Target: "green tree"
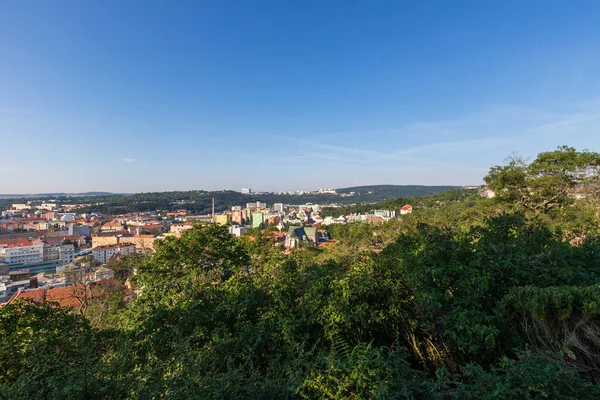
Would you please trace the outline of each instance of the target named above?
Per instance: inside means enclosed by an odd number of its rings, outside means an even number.
[[[580,152],[569,146],[560,146],[556,151],[540,153],[534,161],[528,164],[524,159],[518,156],[509,157],[505,165],[492,167],[484,179],[489,188],[495,191],[497,198],[501,201],[519,206],[537,215],[572,203],[575,196],[595,196],[596,191],[600,176],[600,154],[585,150]]]
[[[148,262],[140,264],[136,276],[136,282],[142,290],[142,298],[159,303],[165,301],[169,303],[175,302],[182,297],[189,296],[196,291],[203,290],[204,284],[215,282],[224,282],[236,271],[241,268],[248,268],[250,264],[248,255],[235,239],[228,233],[227,228],[215,224],[197,225],[194,229],[184,231],[180,239],[169,237],[160,241],[153,256]]]
[[[142,254],[135,253],[126,255],[117,254],[109,259],[107,263],[107,267],[113,270],[115,279],[119,280],[120,282],[124,283],[130,278],[134,275],[136,269],[146,261],[146,256]]]
[[[18,301],[0,308],[0,397],[11,399],[21,398],[34,399],[48,399],[101,398],[110,383],[102,380],[99,374],[100,366],[99,349],[94,330],[86,320],[66,309],[59,308],[51,304],[36,305],[29,301]]]

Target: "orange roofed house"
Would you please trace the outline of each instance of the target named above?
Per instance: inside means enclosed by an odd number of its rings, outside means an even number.
[[[122,231],[125,229],[124,225],[120,222],[116,221],[110,221],[101,226],[101,231],[104,232],[111,232]]]
[[[408,205],[404,205],[401,209],[400,212],[401,215],[410,214],[412,213],[413,209],[413,208],[410,204],[406,204]]]

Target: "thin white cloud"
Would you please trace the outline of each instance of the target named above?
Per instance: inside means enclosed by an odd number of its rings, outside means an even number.
[[[490,140],[495,140],[499,138],[487,138],[476,140],[466,140],[453,142],[439,143],[429,145],[412,147],[396,151],[390,152],[367,150],[360,148],[356,148],[325,144],[310,140],[293,138],[287,138],[313,147],[330,150],[336,153],[328,154],[327,158],[331,160],[357,162],[361,163],[391,160],[423,163],[441,166],[447,166],[448,164],[440,161],[422,157],[411,157],[406,155],[437,148],[460,147],[473,142],[484,142]],[[306,153],[295,157],[298,158],[316,158],[325,159],[324,155],[320,153]]]
[[[123,158],[123,161],[127,163],[132,163],[136,161],[134,158]]]
[[[594,121],[600,119],[600,114],[580,114],[578,115],[568,116],[564,119],[560,121],[548,124],[542,125],[528,129],[528,131],[533,132],[550,129],[558,127],[578,124],[584,122]]]
[[[600,101],[564,104],[551,108],[541,108],[514,106],[504,106],[484,107],[478,112],[454,119],[423,121],[401,125],[397,128],[358,133],[320,132],[305,132],[296,136],[269,135],[271,140],[285,140],[290,151],[284,158],[296,167],[300,162],[315,163],[325,163],[339,174],[367,179],[399,179],[403,182],[415,181],[434,182],[465,182],[476,185],[489,170],[489,166],[501,163],[503,158],[512,151],[518,150],[524,154],[532,156],[542,151],[547,151],[565,142],[578,148],[600,148],[600,138],[594,134],[594,126],[600,118]],[[343,179],[332,175],[331,180]],[[297,145],[289,146],[290,142]]]

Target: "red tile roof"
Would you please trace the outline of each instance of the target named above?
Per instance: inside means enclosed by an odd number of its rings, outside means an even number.
[[[40,304],[47,302],[56,302],[61,307],[67,307],[78,308],[82,306],[81,299],[85,293],[86,288],[82,285],[78,285],[76,286],[70,286],[62,288],[52,288],[48,289],[44,288],[39,288],[31,290],[20,290],[11,297],[6,304],[10,304],[19,299],[32,299],[35,303]]]
[[[107,222],[102,226],[105,227],[121,227],[124,225],[120,222],[116,221],[109,221],[111,222]]]
[[[162,229],[162,225],[158,224],[153,224],[151,225],[142,225],[138,227],[141,229]]]
[[[41,288],[36,289],[28,290],[20,290],[16,293],[9,299],[8,303],[10,303],[18,298],[27,298],[32,300],[36,303],[40,304],[44,302],[45,296],[45,289]]]
[[[45,301],[56,302],[58,303],[60,307],[67,307],[78,308],[82,306],[82,301],[80,299],[84,297],[86,290],[85,286],[80,285],[75,286],[70,286],[62,288],[52,288],[46,290],[46,294]]]
[[[287,232],[275,231],[271,232],[272,235],[276,237],[283,237],[287,236]]]
[[[26,238],[15,238],[13,239],[1,239],[0,241],[0,245],[3,245],[8,247],[10,245],[23,245],[28,246],[26,245],[31,245],[31,242]]]
[[[125,297],[129,297],[133,294],[130,289],[115,279],[106,279],[91,283],[89,289],[82,285],[69,286],[60,288],[41,288],[26,290],[21,290],[14,294],[5,304],[9,304],[18,299],[31,299],[37,304],[42,304],[45,302],[56,302],[60,307],[79,308],[83,305],[82,300],[86,295],[91,296],[90,288],[100,288],[100,291],[94,289],[94,296],[110,295],[109,292],[105,292],[104,289],[117,289],[121,291]]]

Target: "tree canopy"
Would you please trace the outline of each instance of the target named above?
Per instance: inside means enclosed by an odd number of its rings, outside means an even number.
[[[115,262],[115,288],[131,282],[138,295],[132,303],[118,298],[118,291],[90,300],[91,315],[82,315],[51,303],[16,302],[0,308],[0,398],[191,399],[542,399],[595,399],[600,397],[600,281],[597,188],[598,154],[562,147],[553,152],[543,153],[530,163],[514,157],[503,166],[492,167],[485,180],[498,196],[488,200],[469,190],[408,199],[416,211],[385,223],[328,227],[335,241],[326,246],[305,245],[283,253],[267,230],[237,240],[221,225],[202,225],[159,242],[152,257],[126,257]]]

